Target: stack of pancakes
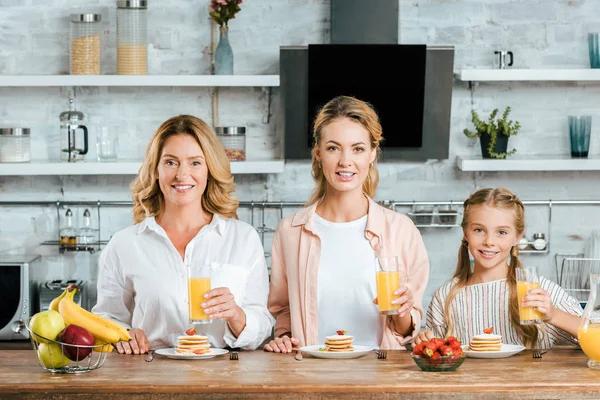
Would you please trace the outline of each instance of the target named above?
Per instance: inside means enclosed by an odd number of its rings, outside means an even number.
[[[177,354],[204,354],[210,352],[210,346],[208,342],[208,337],[204,336],[196,335],[191,336],[179,336],[176,351]]]
[[[332,336],[327,336],[325,339],[325,351],[334,352],[349,352],[354,351],[354,347],[352,346],[353,340],[353,336],[347,335],[336,335]]]
[[[469,346],[469,350],[474,351],[480,352],[491,351],[501,351],[502,344],[500,335],[488,334],[474,336],[470,342]]]

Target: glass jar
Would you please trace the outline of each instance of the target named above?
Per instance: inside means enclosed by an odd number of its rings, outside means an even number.
[[[148,73],[147,38],[147,0],[117,0],[117,74],[124,75],[142,75]]]
[[[533,243],[533,247],[537,250],[542,250],[546,249],[547,243],[544,233],[534,233],[533,236],[534,241]]]
[[[219,139],[226,152],[227,156],[230,161],[242,161],[246,160],[245,146],[246,142],[245,137],[246,127],[216,127],[216,132]]]
[[[8,163],[13,162],[28,162],[31,160],[30,153],[30,128],[0,128],[0,162],[4,162]]]
[[[590,284],[590,294],[582,316],[580,320],[580,325],[578,329],[578,340],[582,350],[590,358],[587,364],[589,368],[600,370],[600,340],[600,298],[598,294],[600,286],[600,274],[590,274],[589,280]]]
[[[101,35],[102,31],[101,18],[101,14],[71,14],[70,41],[70,73],[80,75],[100,75],[101,53]]]

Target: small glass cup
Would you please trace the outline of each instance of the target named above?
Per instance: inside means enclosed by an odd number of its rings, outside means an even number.
[[[540,284],[538,268],[537,266],[525,266],[516,269],[517,289],[518,302],[520,319],[520,325],[529,325],[543,322],[542,321],[542,314],[532,307],[522,307],[522,300],[526,295],[528,290],[533,289],[540,288]]]
[[[390,303],[399,297],[393,293],[400,287],[401,282],[405,280],[405,268],[399,261],[397,256],[391,257],[378,257],[375,262],[378,309],[380,315],[391,315],[399,313],[400,305]]]
[[[590,63],[591,68],[600,68],[600,33],[589,33],[588,36],[589,53]]]
[[[569,130],[571,149],[571,154],[572,158],[587,158],[588,156],[590,144],[592,116],[569,116],[568,119]]]
[[[204,311],[201,305],[205,300],[204,295],[211,290],[211,286],[210,265],[202,264],[194,264],[188,266],[187,270],[188,280],[188,300],[189,320],[190,324],[205,324],[213,322]]]
[[[97,157],[98,161],[103,162],[107,162],[116,161],[117,157],[118,139],[117,132],[106,127],[102,127],[98,129],[97,138]]]

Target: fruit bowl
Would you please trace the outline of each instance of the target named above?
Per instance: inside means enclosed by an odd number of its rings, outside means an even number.
[[[24,325],[29,332],[31,341],[39,363],[44,370],[55,373],[79,373],[88,372],[100,368],[105,362],[108,352],[112,352],[112,345],[108,344],[104,344],[89,346],[69,344],[54,340],[49,339],[38,334],[30,328],[31,317]],[[67,354],[71,358],[66,358]]]
[[[418,355],[411,354],[412,358],[422,371],[435,372],[456,371],[460,366],[463,362],[466,357],[464,354],[460,357],[448,356],[443,356],[436,360],[431,359],[431,358]]]

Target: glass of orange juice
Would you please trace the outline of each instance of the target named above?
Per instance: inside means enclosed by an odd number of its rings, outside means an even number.
[[[540,288],[540,284],[538,268],[537,266],[524,266],[516,269],[517,291],[520,320],[520,325],[529,325],[543,322],[542,321],[542,314],[532,307],[522,307],[522,300],[526,295],[528,290],[538,288]]]
[[[405,269],[396,255],[391,257],[378,257],[375,263],[376,271],[376,281],[377,291],[378,309],[380,315],[391,315],[399,313],[400,304],[391,304],[392,300],[399,298],[393,293],[400,287],[400,283],[404,278]]]
[[[205,300],[204,295],[211,290],[210,266],[205,264],[193,264],[188,266],[188,300],[189,320],[191,324],[200,324],[211,323],[212,321],[201,306],[201,305]]]

